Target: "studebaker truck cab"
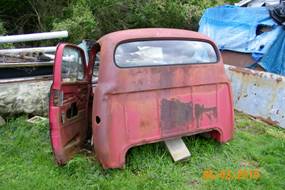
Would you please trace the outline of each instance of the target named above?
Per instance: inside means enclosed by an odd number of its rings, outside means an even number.
[[[124,166],[127,152],[130,148],[144,144],[201,133],[208,133],[216,140],[222,143],[229,141],[233,135],[234,117],[231,87],[228,79],[225,74],[222,58],[215,44],[207,37],[196,32],[176,29],[137,29],[114,32],[101,37],[90,51],[88,65],[85,59],[84,51],[75,45],[60,43],[57,48],[54,69],[53,83],[51,88],[49,109],[50,131],[51,142],[55,158],[58,164],[64,164],[72,158],[74,154],[80,151],[87,139],[92,137],[92,142],[97,160],[106,168],[120,168]]]

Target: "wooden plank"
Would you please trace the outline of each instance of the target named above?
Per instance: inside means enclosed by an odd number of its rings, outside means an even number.
[[[172,139],[164,141],[172,157],[175,162],[185,159],[191,156],[191,155],[188,149],[185,144],[181,138],[174,138],[176,139]]]

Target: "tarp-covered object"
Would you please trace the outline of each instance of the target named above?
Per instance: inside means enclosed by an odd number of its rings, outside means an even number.
[[[257,53],[262,54],[266,53],[282,30],[280,26],[278,26],[270,16],[269,12],[266,7],[251,8],[247,8],[225,5],[226,6],[221,6],[207,9],[203,15],[200,21],[200,25],[199,32],[204,33],[215,41],[218,45],[221,50],[228,50],[246,53]],[[273,29],[269,32],[261,32],[257,30],[265,26]]]
[[[260,7],[265,5],[266,6],[275,6],[279,4],[280,2],[280,0],[243,0],[237,3],[234,4],[237,6],[241,6],[256,7]]]
[[[281,25],[285,25],[285,2],[281,2],[283,3],[281,4],[278,6],[277,6],[270,10],[270,14],[273,19],[279,24]]]
[[[285,76],[285,53],[284,55],[285,49],[285,31],[283,31],[278,37],[272,46],[259,63],[266,71],[274,73]]]

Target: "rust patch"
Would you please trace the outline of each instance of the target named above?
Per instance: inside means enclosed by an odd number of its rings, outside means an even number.
[[[269,116],[268,118],[258,117],[253,116],[253,117],[262,121],[265,123],[266,123],[273,126],[279,125],[279,122],[275,121],[273,121]]]
[[[194,119],[194,113],[195,115],[196,125],[198,129],[203,116],[204,115],[206,115],[209,119],[211,121],[217,118],[217,107],[205,107],[205,105],[197,104],[196,103],[194,107],[192,102],[184,103],[176,99],[171,100],[163,99],[161,102],[161,119],[161,126],[162,132],[166,132],[172,129],[177,128],[186,128]]]
[[[229,70],[230,70],[243,75],[246,76],[244,75],[254,76],[262,78],[263,77],[263,73],[257,70],[248,69],[244,68],[236,67],[230,67]]]
[[[277,84],[278,83],[282,82],[282,77],[278,77],[276,80]]]
[[[147,121],[142,121],[140,122],[140,126],[143,130],[144,129],[148,128],[149,124]]]
[[[192,102],[186,103],[180,102],[180,101],[176,99],[172,100],[163,99],[161,102],[161,119],[161,127],[162,131],[168,131],[174,128],[188,127],[186,126],[193,121],[193,104]]]
[[[147,135],[151,132],[154,128],[151,122],[146,120],[142,121],[140,121],[140,126],[139,124],[140,128],[140,133],[142,136]]]
[[[234,71],[238,73],[252,75],[254,75],[254,72],[251,70],[238,67],[230,67],[229,70]]]
[[[197,128],[201,127],[200,126],[200,122],[202,118],[203,114],[207,114],[206,115],[209,119],[211,121],[214,119],[212,118],[217,118],[217,107],[213,107],[205,108],[205,105],[195,104],[195,116]]]

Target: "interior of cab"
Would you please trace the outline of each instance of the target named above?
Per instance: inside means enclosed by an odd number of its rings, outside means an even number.
[[[94,84],[95,86],[98,81],[99,72],[100,58],[100,52],[97,52],[96,54],[94,63],[93,68],[92,77],[91,82],[92,80],[92,87]]]

